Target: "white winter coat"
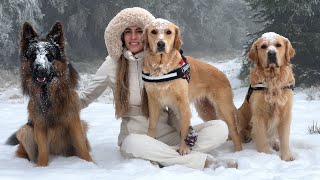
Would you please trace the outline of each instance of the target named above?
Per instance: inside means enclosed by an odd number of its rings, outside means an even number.
[[[129,135],[129,133],[143,134],[147,134],[148,125],[148,121],[146,117],[142,115],[141,106],[141,99],[143,83],[141,76],[143,61],[135,61],[129,60],[129,90],[130,94],[129,99],[129,112],[122,118],[121,127],[120,133],[118,139],[118,145],[122,145],[121,144],[125,137]],[[89,85],[84,91],[80,92],[81,106],[82,108],[86,107],[93,101],[99,97],[104,91],[108,87],[110,87],[114,93],[116,79],[117,61],[108,56],[96,73],[94,78]],[[161,113],[159,122],[157,128],[157,139],[162,140],[168,142],[165,136],[176,130],[176,129],[167,123],[170,123],[176,126],[175,117],[172,113],[170,119],[174,122],[168,122],[169,117],[169,112],[165,110]]]

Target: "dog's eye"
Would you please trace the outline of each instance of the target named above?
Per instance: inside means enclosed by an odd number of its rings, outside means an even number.
[[[46,56],[49,62],[52,62],[54,59],[53,55],[50,54],[46,54]]]
[[[266,49],[267,47],[264,43],[261,47],[262,49]]]
[[[281,47],[281,45],[282,44],[278,43],[277,42],[276,47]]]
[[[172,34],[173,33],[169,30],[165,33],[168,35]]]
[[[28,50],[27,52],[26,50],[25,57],[28,59],[32,59],[33,61],[36,57],[36,54]]]
[[[156,30],[152,30],[151,33],[153,34],[157,34],[157,31]]]

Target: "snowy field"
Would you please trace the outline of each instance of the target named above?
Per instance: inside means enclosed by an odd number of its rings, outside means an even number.
[[[270,154],[259,153],[256,151],[253,143],[244,144],[242,152],[233,152],[233,144],[229,141],[210,153],[215,156],[237,159],[239,164],[238,169],[228,169],[221,167],[214,169],[196,170],[177,165],[163,168],[159,168],[151,164],[147,161],[139,159],[124,159],[120,154],[117,144],[117,138],[120,122],[114,118],[114,112],[112,102],[109,95],[104,96],[81,112],[82,119],[86,120],[90,125],[88,136],[92,148],[91,155],[96,163],[90,163],[75,157],[66,158],[57,156],[50,158],[49,167],[38,167],[24,159],[16,158],[15,154],[16,147],[5,145],[6,139],[17,129],[26,122],[27,116],[27,99],[22,97],[19,88],[0,89],[0,113],[2,117],[0,124],[0,180],[7,180],[22,179],[27,180],[44,179],[48,180],[67,179],[111,179],[124,180],[128,179],[151,180],[167,180],[174,179],[193,180],[197,179],[202,180],[211,179],[244,179],[248,180],[272,179],[276,180],[293,179],[315,180],[320,178],[320,134],[310,135],[307,128],[317,121],[320,125],[319,113],[320,115],[320,100],[309,101],[305,92],[299,90],[295,91],[290,141],[291,149],[296,160],[292,162],[284,162],[279,157],[279,153],[274,151]],[[237,107],[241,105],[247,90],[237,78],[240,68],[240,63],[236,60],[231,60],[223,63],[214,63],[216,67],[225,72],[230,80],[233,87],[235,96],[234,100]],[[193,114],[192,123],[195,124],[202,122],[197,116],[193,107]]]

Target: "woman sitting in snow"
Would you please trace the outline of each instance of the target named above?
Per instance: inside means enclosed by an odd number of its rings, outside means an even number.
[[[216,148],[226,141],[228,137],[228,128],[225,122],[221,120],[210,121],[197,125],[193,127],[198,134],[198,139],[192,149],[191,153],[182,157],[176,150],[179,144],[179,121],[172,111],[164,109],[161,113],[157,128],[157,133],[156,140],[146,135],[148,128],[148,120],[143,114],[141,110],[141,98],[143,83],[141,76],[144,54],[143,50],[142,35],[144,27],[155,18],[147,10],[136,7],[122,10],[110,21],[105,31],[105,42],[109,55],[96,73],[95,77],[86,89],[80,93],[82,108],[86,107],[101,95],[107,87],[112,87],[115,106],[115,117],[121,119],[121,127],[118,142],[122,155],[131,158],[141,158],[155,162],[162,166],[169,166],[177,164],[193,168],[202,169],[206,167],[216,167],[220,165],[237,167],[234,160],[217,160],[207,153]]]

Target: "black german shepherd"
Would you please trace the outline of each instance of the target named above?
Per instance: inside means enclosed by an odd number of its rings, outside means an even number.
[[[41,38],[30,24],[26,22],[23,26],[20,39],[21,54],[21,65],[20,69],[21,83],[23,94],[29,97],[28,110],[28,123],[22,127],[8,139],[7,143],[12,145],[19,144],[18,148],[16,153],[18,157],[26,158],[37,163],[38,166],[47,166],[49,155],[51,154],[67,156],[77,156],[88,161],[92,161],[91,157],[89,153],[90,147],[87,139],[86,134],[88,128],[86,123],[80,120],[80,103],[78,95],[75,90],[78,84],[78,74],[71,64],[66,58],[64,47],[64,36],[62,24],[59,22],[56,23],[45,38]]]

